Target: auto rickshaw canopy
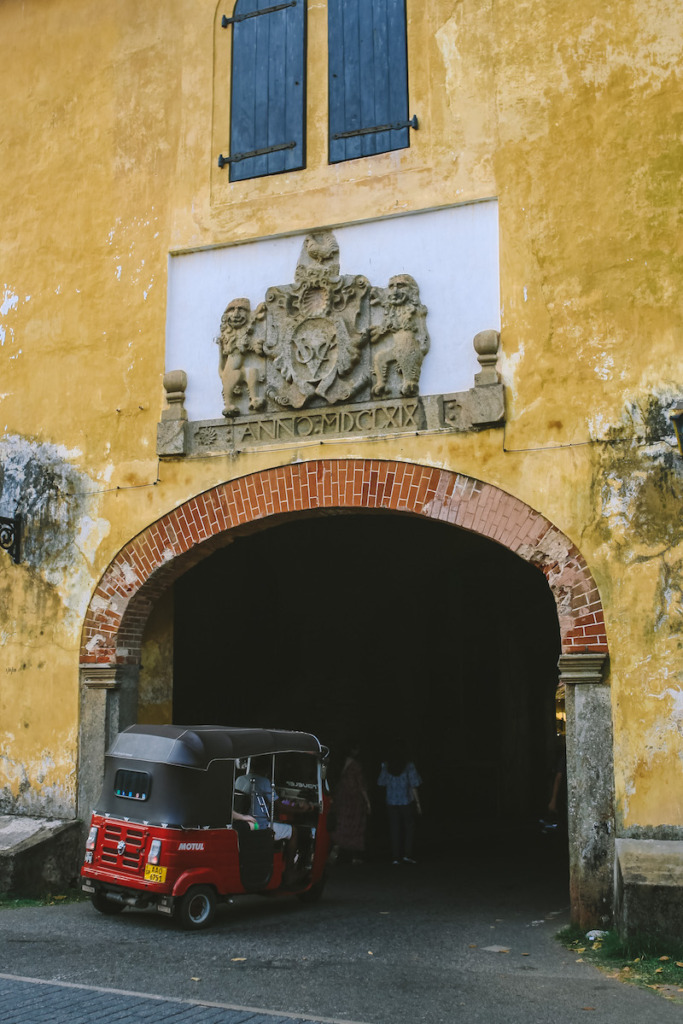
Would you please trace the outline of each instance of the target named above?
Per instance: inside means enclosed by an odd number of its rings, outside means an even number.
[[[128,820],[190,828],[222,827],[230,823],[232,816],[232,799],[236,762],[264,755],[287,755],[315,759],[312,764],[318,764],[326,751],[314,735],[302,732],[214,726],[133,725],[117,735],[105,757],[103,787],[95,811],[106,816],[124,817]]]
[[[118,734],[108,753],[119,758],[130,758],[197,769],[206,770],[214,760],[236,759],[283,752],[298,752],[321,755],[321,745],[315,736],[303,732],[203,725],[195,726],[161,725],[133,725]]]

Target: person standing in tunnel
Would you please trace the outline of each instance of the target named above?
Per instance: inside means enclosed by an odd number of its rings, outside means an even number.
[[[544,814],[540,820],[542,834],[547,835],[557,831],[565,831],[567,816],[567,787],[566,764],[566,740],[564,735],[557,735],[557,748],[553,773],[553,778],[550,798]]]
[[[382,763],[378,781],[378,785],[386,788],[386,798],[393,865],[398,865],[402,862],[410,864],[417,863],[413,858],[413,850],[415,830],[415,815],[421,815],[421,807],[418,790],[422,782],[413,762],[409,758],[405,750],[396,749],[387,761]]]
[[[361,864],[365,848],[365,836],[367,819],[371,811],[371,805],[367,790],[358,744],[352,744],[334,792],[335,826],[331,834],[332,840],[337,851],[341,851],[350,857],[353,864]]]

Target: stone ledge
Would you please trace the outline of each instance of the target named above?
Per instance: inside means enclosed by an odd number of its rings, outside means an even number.
[[[46,819],[15,816],[0,816],[0,892],[24,896],[38,896],[65,890],[72,884],[79,872],[82,840],[81,822],[76,820]]]
[[[632,825],[634,826],[620,827],[618,831],[621,839],[642,840],[675,841],[683,841],[683,825],[668,825],[646,826]]]
[[[679,939],[683,937],[683,841],[616,839],[615,900],[615,924],[621,936],[629,936],[644,933]]]

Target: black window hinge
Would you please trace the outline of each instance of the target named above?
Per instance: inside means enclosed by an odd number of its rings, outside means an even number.
[[[21,544],[22,518],[19,513],[13,518],[4,517],[0,516],[0,548],[7,551],[10,555],[15,563],[19,564],[21,556]]]
[[[218,158],[218,164],[219,168],[223,168],[224,166],[251,158],[285,150],[289,150],[296,147],[296,141],[286,143],[264,148],[237,154],[227,157],[220,154]]]
[[[223,15],[221,21],[221,27],[226,28],[232,24],[238,23],[251,18],[258,16],[275,12],[287,8],[297,6],[297,0],[289,0],[289,2],[279,4],[260,10],[242,14],[238,14],[231,18]]]
[[[403,122],[396,122],[344,132],[336,133],[331,137],[335,140],[346,139],[369,134],[387,131],[393,131],[408,128],[418,129],[419,127],[417,116],[413,116],[409,121]]]

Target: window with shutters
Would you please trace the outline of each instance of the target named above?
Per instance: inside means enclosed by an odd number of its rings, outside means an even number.
[[[408,80],[405,0],[328,0],[329,106],[329,158],[332,163],[409,147],[409,128],[417,128],[417,119],[408,120]]]
[[[234,182],[303,169],[306,165],[306,136],[307,0],[238,0],[220,19],[221,29],[231,33],[230,83],[229,154],[218,156],[218,167],[229,167],[229,182]],[[410,145],[410,129],[418,128],[416,116],[409,120],[406,0],[327,0],[327,55],[329,90],[328,125],[328,161],[335,163],[406,148]],[[320,67],[321,50],[324,46],[324,23],[316,11],[311,13],[316,45],[311,66]],[[319,87],[312,96],[313,107],[321,114],[318,104],[324,101]],[[314,123],[326,131],[320,115]]]
[[[223,17],[221,26],[232,30],[231,116],[230,155],[219,157],[219,166],[230,165],[230,182],[300,169],[305,166],[305,121],[306,81],[305,76],[306,0],[291,0],[277,3],[272,0],[237,0],[231,18]]]

